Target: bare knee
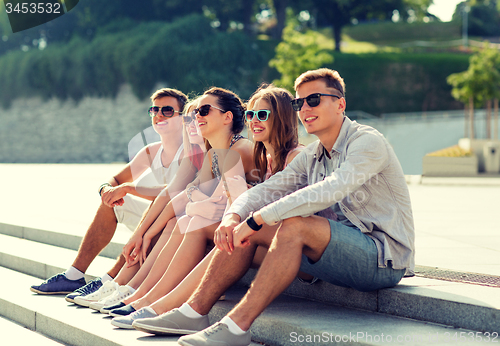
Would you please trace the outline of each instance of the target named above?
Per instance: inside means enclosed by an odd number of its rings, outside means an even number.
[[[195,235],[204,235],[208,238],[213,238],[213,234],[219,222],[217,221],[210,220],[197,216],[192,217],[186,232]]]
[[[308,226],[306,222],[304,222],[305,218],[301,217],[293,217],[287,219],[283,221],[276,235],[278,239],[290,241],[295,242],[300,242],[302,239],[306,229]]]

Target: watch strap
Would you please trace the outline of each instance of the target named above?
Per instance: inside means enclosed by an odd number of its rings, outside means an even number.
[[[258,225],[254,219],[252,213],[246,220],[247,225],[253,230],[255,231],[259,231],[263,226],[264,225]]]

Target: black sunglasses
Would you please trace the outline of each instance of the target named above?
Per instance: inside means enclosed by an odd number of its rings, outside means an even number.
[[[165,117],[169,118],[171,117],[176,113],[182,114],[181,112],[174,110],[175,109],[171,106],[165,106],[161,107],[155,106],[153,106],[149,108],[148,112],[151,118],[157,115],[160,110],[162,114]]]
[[[321,96],[330,96],[335,97],[339,99],[342,97],[337,95],[331,94],[315,93],[303,98],[297,98],[292,100],[291,102],[292,106],[295,111],[300,111],[304,103],[304,99],[307,103],[310,107],[315,107],[319,105],[321,100]]]
[[[263,122],[268,120],[269,115],[271,111],[269,110],[260,110],[258,111],[248,110],[244,112],[246,113],[245,114],[247,122],[251,122],[254,117],[256,116],[259,121]]]
[[[194,114],[196,114],[198,113],[203,117],[208,115],[211,107],[219,110],[224,113],[227,112],[222,109],[212,105],[208,104],[204,105],[199,107],[200,108],[194,109]]]
[[[185,124],[189,124],[194,121],[196,121],[196,115],[195,117],[196,112],[192,111],[182,116],[183,123]]]

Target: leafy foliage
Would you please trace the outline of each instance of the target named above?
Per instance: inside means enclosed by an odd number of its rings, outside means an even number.
[[[500,85],[500,53],[496,49],[489,47],[487,43],[484,48],[477,50],[475,54],[470,57],[468,69],[463,72],[452,74],[447,78],[448,83],[453,87],[452,92],[452,96],[461,102],[466,103],[472,97],[475,106],[481,106],[487,101],[496,98],[500,98],[500,91],[497,86]]]
[[[84,95],[115,96],[121,83],[129,83],[138,98],[148,97],[158,83],[190,92],[201,92],[204,88],[214,85],[230,88],[244,97],[249,96],[260,81],[262,71],[265,66],[265,59],[252,39],[240,33],[219,32],[211,27],[209,20],[201,15],[190,15],[179,19],[171,23],[159,22],[143,23],[125,30],[97,35],[92,41],[88,42],[77,36],[66,44],[53,44],[42,51],[36,50],[10,52],[0,57],[0,89],[7,91],[0,94],[0,101],[6,106],[14,97],[36,95],[51,97],[81,99]]]
[[[291,20],[284,30],[283,35],[283,41],[278,44],[276,48],[276,54],[274,58],[269,61],[269,65],[276,68],[281,75],[280,79],[274,81],[275,84],[293,91],[295,78],[305,71],[318,68],[326,64],[332,63],[334,59],[330,52],[320,47],[319,41],[320,37],[319,33],[315,31],[309,30],[303,33],[295,29],[298,23]]]

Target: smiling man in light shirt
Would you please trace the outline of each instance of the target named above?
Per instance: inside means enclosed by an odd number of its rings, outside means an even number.
[[[296,97],[292,104],[307,132],[319,138],[304,150],[280,173],[244,193],[233,203],[216,232],[215,238],[218,249],[201,283],[185,304],[161,316],[164,325],[171,324],[170,333],[191,333],[178,339],[181,345],[247,345],[251,343],[250,325],[272,301],[291,284],[299,270],[336,285],[367,291],[395,286],[407,272],[411,275],[414,265],[414,228],[409,193],[401,166],[392,148],[383,136],[373,128],[359,124],[345,116],[346,103],[344,82],[337,71],[321,69],[303,73],[295,82]],[[269,251],[246,295],[220,322],[208,327],[208,313],[222,293],[245,274],[249,267],[255,250],[259,245],[268,247]],[[329,219],[315,214],[326,211],[335,216]],[[281,223],[277,231],[272,233],[269,226]]]

